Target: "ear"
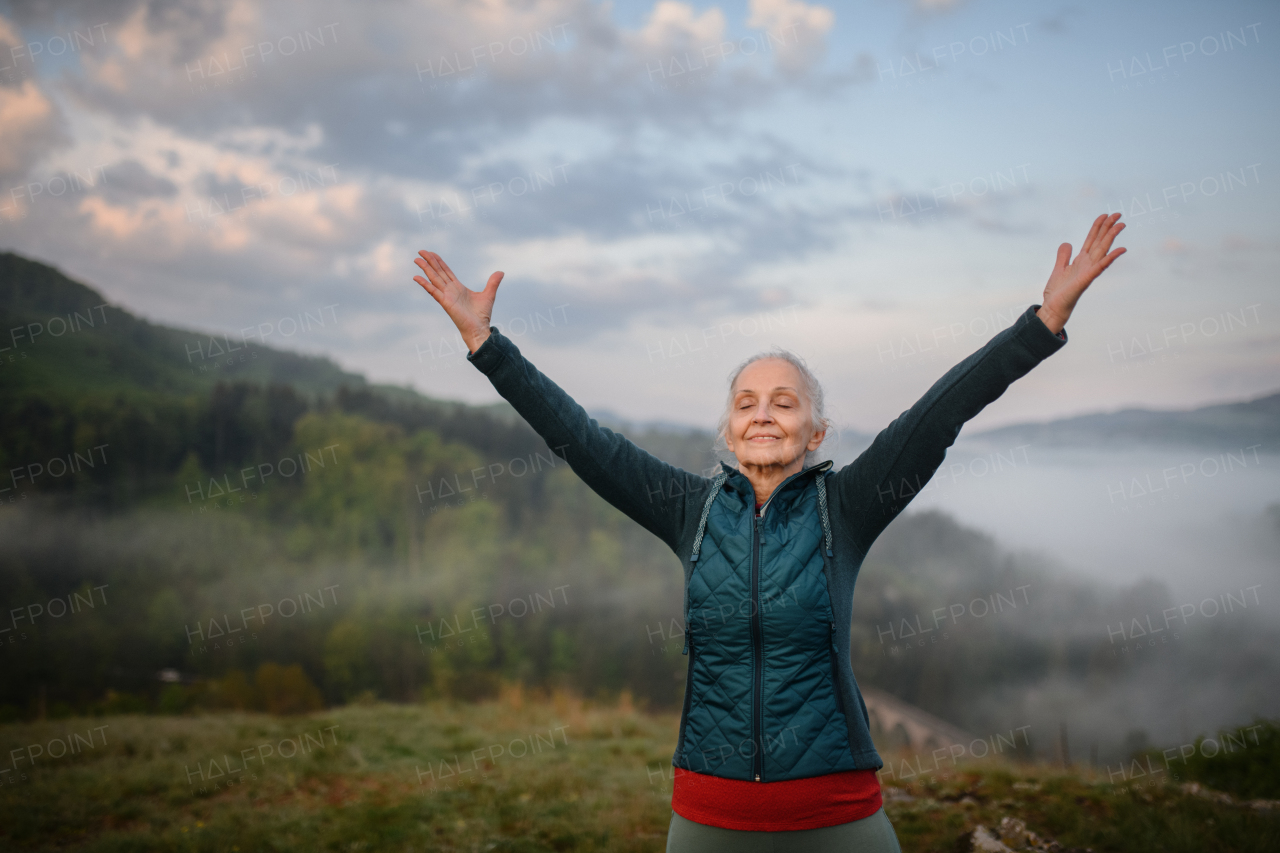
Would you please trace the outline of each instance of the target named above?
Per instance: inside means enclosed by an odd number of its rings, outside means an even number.
[[[807,445],[808,451],[815,451],[823,442],[829,429],[829,425],[824,421],[820,429],[816,430],[812,435]]]

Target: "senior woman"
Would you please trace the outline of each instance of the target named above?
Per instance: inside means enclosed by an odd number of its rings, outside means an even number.
[[[677,748],[667,853],[691,851],[898,851],[897,837],[884,811],[876,772],[883,764],[872,743],[868,716],[852,671],[849,651],[853,588],[861,565],[875,538],[929,481],[964,424],[1067,340],[1064,326],[1084,289],[1125,250],[1110,246],[1123,227],[1119,213],[1097,217],[1074,261],[1069,243],[1061,244],[1040,305],[1031,305],[1014,323],[944,375],[911,407],[885,428],[856,460],[833,473],[831,461],[810,464],[828,431],[821,388],[802,360],[786,352],[761,353],[733,372],[718,438],[738,460],[709,479],[666,464],[592,419],[571,397],[534,367],[489,321],[502,272],[494,272],[481,293],[464,287],[438,254],[422,250],[415,262],[425,275],[413,278],[447,311],[469,349],[468,359],[595,492],[666,543],[681,560],[684,568],[687,680]]]

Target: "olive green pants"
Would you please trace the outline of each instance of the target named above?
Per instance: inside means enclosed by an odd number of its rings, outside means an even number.
[[[813,829],[785,831],[751,831],[720,828],[691,821],[673,812],[667,842],[666,853],[900,853],[897,836],[882,807],[870,817],[838,825]]]

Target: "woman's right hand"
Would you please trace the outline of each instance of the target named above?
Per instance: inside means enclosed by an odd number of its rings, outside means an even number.
[[[491,275],[483,292],[474,292],[460,283],[453,272],[438,254],[423,250],[413,262],[424,271],[426,278],[417,275],[413,279],[438,302],[454,323],[471,353],[475,353],[489,336],[490,320],[498,286],[504,275],[500,270]]]

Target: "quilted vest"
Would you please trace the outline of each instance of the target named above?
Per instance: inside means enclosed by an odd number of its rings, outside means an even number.
[[[836,688],[839,669],[835,625],[827,579],[833,550],[825,487],[829,461],[792,475],[777,488],[756,518],[754,492],[745,475],[727,467],[716,476],[703,508],[690,559],[692,566],[685,596],[686,652],[690,658],[675,766],[723,778],[770,782],[856,769],[843,707]]]

